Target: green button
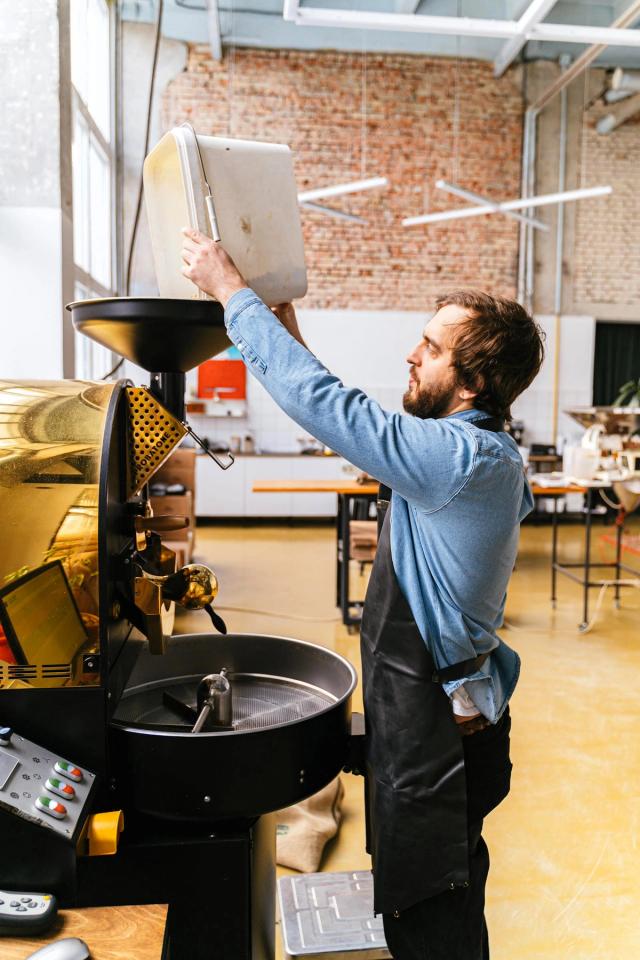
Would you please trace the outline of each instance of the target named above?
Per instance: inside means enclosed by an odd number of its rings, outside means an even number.
[[[60,787],[61,783],[60,779],[54,778],[49,778],[49,782],[56,788]]]
[[[50,798],[45,796],[43,796],[39,798],[40,802],[45,806],[49,807],[54,801]]]

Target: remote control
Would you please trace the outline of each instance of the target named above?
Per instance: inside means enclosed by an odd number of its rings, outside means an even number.
[[[45,931],[52,923],[57,913],[57,906],[55,897],[47,894],[6,891],[0,890],[0,935],[11,936],[27,936]]]

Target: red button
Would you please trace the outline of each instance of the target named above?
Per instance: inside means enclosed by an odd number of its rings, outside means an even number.
[[[62,788],[64,792],[65,793],[70,796],[73,796],[75,793],[74,789],[71,786],[67,785]]]

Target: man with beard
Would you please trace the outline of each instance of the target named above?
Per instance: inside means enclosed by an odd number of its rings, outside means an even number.
[[[228,333],[253,373],[285,412],[315,437],[381,482],[379,543],[364,606],[361,633],[366,730],[367,808],[374,877],[374,910],[383,914],[386,941],[395,960],[489,960],[483,899],[490,858],[481,834],[484,817],[509,793],[509,703],[519,675],[519,656],[496,635],[502,623],[507,586],[516,558],[520,522],[534,505],[517,446],[504,430],[513,400],[532,382],[543,360],[540,328],[518,303],[474,291],[462,290],[440,298],[420,340],[408,356],[409,382],[404,398],[405,414],[387,412],[361,391],[347,388],[306,349],[291,304],[270,311],[247,286],[225,251],[198,232],[185,229],[183,274],[224,305]]]

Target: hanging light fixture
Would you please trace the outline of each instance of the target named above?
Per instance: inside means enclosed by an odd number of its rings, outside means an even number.
[[[331,186],[300,192],[297,199],[301,203],[358,192],[371,189],[387,186],[388,182],[387,178],[383,177],[375,177],[367,179],[339,184]]]
[[[444,180],[439,180],[435,182],[436,188],[440,189],[462,198],[488,207],[490,212],[497,212],[502,213],[506,216],[545,231],[549,230],[548,225],[541,221],[518,213],[510,210],[501,210],[499,202],[490,199],[473,191],[463,188]]]
[[[484,204],[480,206],[468,207],[405,218],[401,222],[406,227],[429,223],[460,219],[529,208],[568,202],[608,195],[612,193],[613,188],[609,185],[530,197],[503,202],[490,206]]]

